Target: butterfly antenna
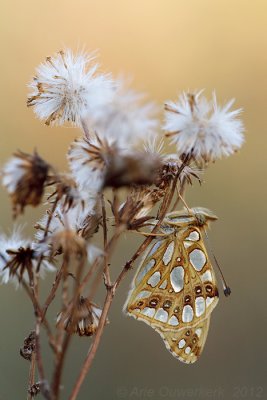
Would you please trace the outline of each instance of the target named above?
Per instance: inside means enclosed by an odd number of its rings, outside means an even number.
[[[179,198],[182,202],[186,209],[189,215],[193,214],[192,213],[192,210],[190,208],[187,204],[185,200],[181,194],[180,191],[178,194]]]
[[[216,265],[219,271],[221,277],[224,293],[224,294],[226,297],[230,296],[231,292],[231,290],[229,286],[227,284],[223,274],[216,257],[214,253],[205,227],[204,228],[205,236],[206,236],[209,249],[212,255]]]

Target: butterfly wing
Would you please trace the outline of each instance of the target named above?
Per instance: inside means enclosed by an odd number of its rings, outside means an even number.
[[[200,230],[196,227],[190,226],[182,229],[175,229],[164,238],[153,243],[147,252],[133,281],[133,285],[124,308],[127,314],[145,322],[154,328],[163,331],[179,331],[185,328],[197,326],[199,322],[208,317],[218,302],[218,291],[215,276],[207,254]]]
[[[174,357],[178,359],[182,362],[189,364],[196,362],[200,356],[203,350],[207,337],[210,321],[210,317],[207,318],[199,322],[195,327],[191,328],[187,328],[180,330],[176,332],[170,331],[166,332],[156,329],[163,339],[167,349],[169,350]]]

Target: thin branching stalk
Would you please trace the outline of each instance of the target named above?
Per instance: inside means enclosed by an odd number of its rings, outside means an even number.
[[[30,367],[29,373],[28,394],[28,400],[32,400],[33,398],[32,394],[31,394],[30,390],[33,385],[35,381],[35,358],[36,356],[34,351],[32,354],[32,355]]]
[[[142,253],[147,247],[153,239],[153,233],[155,233],[161,224],[165,216],[172,201],[179,175],[177,174],[173,182],[171,189],[166,196],[166,201],[163,200],[162,204],[164,205],[160,211],[160,218],[151,233],[151,236],[147,237],[143,243],[138,249],[133,256],[130,261],[126,263],[121,272],[118,276],[113,285],[107,288],[107,292],[101,317],[99,323],[98,329],[95,336],[92,346],[90,349],[81,369],[72,392],[68,400],[75,400],[79,392],[81,386],[91,366],[97,351],[102,336],[105,323],[107,316],[117,289],[120,284],[133,263]]]

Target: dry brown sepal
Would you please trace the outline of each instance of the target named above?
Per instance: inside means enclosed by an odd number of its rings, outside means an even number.
[[[201,184],[201,180],[199,175],[199,171],[192,167],[188,165],[189,161],[187,161],[187,165],[183,166],[183,160],[171,157],[161,162],[163,163],[160,169],[155,183],[158,187],[162,189],[166,189],[170,186],[177,174],[181,171],[179,175],[179,179],[180,185],[184,182],[192,185],[194,178],[198,180]],[[181,170],[182,167],[182,172]]]
[[[30,282],[33,282],[33,275],[34,277],[33,268],[33,260],[36,259],[34,254],[34,250],[30,247],[20,247],[16,250],[10,249],[6,250],[6,253],[12,258],[7,263],[4,269],[9,269],[9,276],[17,276],[20,282],[22,279],[26,270],[29,277]]]
[[[73,334],[79,334],[79,336],[92,336],[96,332],[100,318],[102,313],[102,309],[98,307],[98,306],[82,296],[79,297],[76,307],[71,307],[71,310],[66,313],[61,312],[57,318],[57,324],[63,323],[64,328],[68,333]],[[105,321],[108,323],[108,320]]]
[[[25,153],[21,151],[17,151],[14,156],[22,161],[20,166],[24,171],[22,177],[17,182],[15,190],[10,194],[13,206],[14,217],[18,216],[19,214],[23,213],[25,207],[28,205],[35,207],[41,203],[44,190],[45,183],[47,178],[50,167],[50,165],[40,157],[36,151],[32,155]]]
[[[128,229],[134,230],[142,227],[145,222],[152,218],[148,215],[157,202],[161,200],[164,195],[165,191],[158,188],[152,188],[144,186],[133,186],[124,204],[120,208],[118,214],[119,220],[121,224],[125,224]]]
[[[56,174],[58,175],[51,176],[48,185],[50,186],[54,186],[54,191],[49,195],[48,200],[55,199],[60,202],[63,210],[67,211],[71,208],[76,206],[81,203],[84,207],[84,199],[82,199],[76,183],[70,175],[66,174]]]
[[[150,185],[154,183],[157,179],[158,173],[161,167],[161,158],[149,154],[144,152],[132,152],[131,153],[111,158],[104,180],[104,186],[109,187],[117,188],[126,186],[139,185]]]
[[[51,259],[54,254],[58,254],[63,253],[67,261],[72,258],[78,260],[84,260],[87,256],[87,252],[86,243],[84,239],[80,236],[73,230],[69,229],[63,229],[53,234],[48,237],[46,242],[50,245],[51,251]]]

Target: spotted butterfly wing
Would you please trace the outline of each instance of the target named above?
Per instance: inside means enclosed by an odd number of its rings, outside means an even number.
[[[127,314],[145,322],[154,328],[164,331],[173,330],[177,331],[189,327],[197,326],[199,322],[208,317],[218,302],[218,292],[215,275],[209,260],[202,237],[201,227],[206,223],[209,214],[198,211],[198,215],[186,216],[176,212],[168,215],[162,226],[162,231],[166,233],[166,238],[156,241],[149,249],[135,277],[125,308]]]
[[[195,327],[191,328],[187,328],[177,331],[167,331],[167,332],[155,329],[160,335],[164,341],[166,347],[175,358],[179,359],[179,361],[189,364],[196,362],[200,356],[203,350],[207,337],[210,321],[210,317],[207,318],[199,322]]]

